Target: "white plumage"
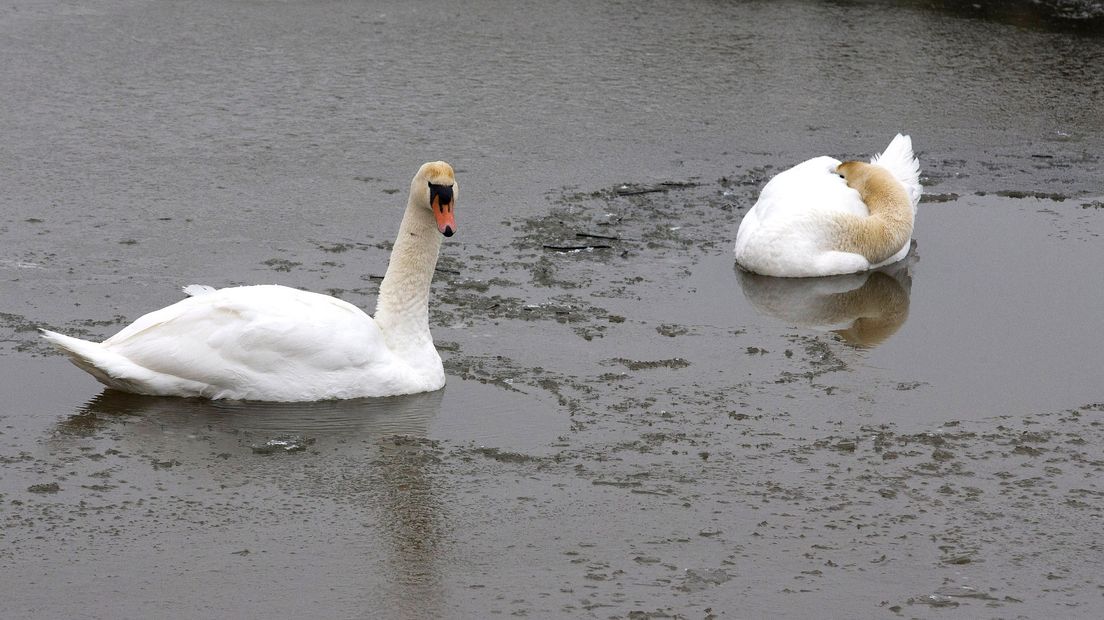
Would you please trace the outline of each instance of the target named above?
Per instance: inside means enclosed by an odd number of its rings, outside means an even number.
[[[873,264],[861,254],[844,250],[849,235],[859,234],[842,221],[841,215],[868,218],[871,214],[859,193],[836,172],[842,161],[823,155],[806,161],[776,175],[764,187],[757,202],[745,215],[738,230],[735,247],[736,261],[746,270],[765,275],[788,277],[824,276],[859,272],[895,262],[904,257],[910,248],[908,240],[887,259]],[[871,163],[886,169],[900,183],[911,202],[907,233],[911,234],[911,222],[922,192],[919,180],[919,163],[913,155],[911,138],[898,134],[883,153],[871,159]]]
[[[437,390],[446,383],[441,360],[433,344],[428,325],[428,292],[443,233],[450,236],[455,227],[452,211],[457,193],[452,169],[442,161],[423,165],[411,184],[411,195],[381,291],[375,320],[353,305],[332,297],[276,285],[245,286],[219,289],[193,284],[183,289],[190,297],[144,316],[100,344],[44,330],[43,337],[66,353],[74,363],[111,388],[140,394],[273,401],[305,401],[398,395]]]

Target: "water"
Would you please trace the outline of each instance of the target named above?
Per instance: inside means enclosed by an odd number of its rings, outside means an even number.
[[[906,615],[1099,617],[1101,412],[1101,123],[1098,109],[1104,44],[1096,2],[929,7],[928,3],[696,2],[544,2],[521,10],[504,3],[151,3],[102,0],[78,5],[8,3],[0,7],[0,171],[0,541],[4,615],[16,617],[138,617],[151,613],[194,616],[569,617],[717,616]],[[450,381],[441,393],[372,401],[279,405],[140,398],[110,393],[37,342],[36,325],[97,339],[180,297],[185,284],[280,283],[333,294],[371,310],[412,173],[431,158],[457,167],[459,234],[445,241],[430,316]],[[730,249],[741,217],[771,174],[811,156],[868,157],[899,131],[911,133],[921,160],[925,193],[908,262],[875,274],[810,283],[763,280],[735,270]],[[252,447],[290,438],[306,449],[257,454]]]

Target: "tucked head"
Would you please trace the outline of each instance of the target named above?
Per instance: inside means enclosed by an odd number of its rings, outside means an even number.
[[[458,189],[452,167],[448,163],[441,161],[424,163],[413,178],[411,186],[411,196],[420,203],[431,209],[436,219],[439,231],[446,237],[450,237],[456,232],[457,228],[454,216],[454,209],[458,194]]]
[[[869,208],[873,208],[872,201],[876,201],[881,205],[887,205],[891,204],[896,208],[907,207],[911,218],[912,204],[904,185],[894,175],[890,170],[880,165],[857,161],[848,161],[840,164],[836,169],[836,173],[843,177],[848,186],[858,191]]]
[[[840,164],[836,169],[836,173],[843,177],[849,186],[854,187],[862,182],[868,175],[873,165],[859,161],[847,161]]]

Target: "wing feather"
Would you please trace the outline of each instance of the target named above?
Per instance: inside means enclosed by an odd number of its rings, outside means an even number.
[[[383,335],[371,317],[351,304],[327,296],[274,285],[223,289],[188,298],[168,307],[143,316],[130,326],[104,342],[105,346],[151,371],[216,386],[261,385],[277,377],[309,377],[335,371],[355,371],[375,365],[394,364],[394,357],[384,343]]]

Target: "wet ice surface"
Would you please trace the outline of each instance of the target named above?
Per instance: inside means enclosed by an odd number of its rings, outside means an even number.
[[[425,14],[405,6],[100,3],[65,8],[8,5],[5,16],[2,109],[9,180],[0,194],[0,394],[0,569],[6,614],[23,617],[136,617],[150,614],[212,617],[343,616],[810,617],[1099,617],[1101,613],[1102,308],[1099,114],[1084,103],[1101,90],[1101,39],[1092,33],[1026,29],[1014,17],[931,13],[907,7],[770,3],[714,7],[549,3],[513,17],[481,2],[452,9],[457,36],[425,41]],[[394,399],[287,405],[140,398],[109,393],[36,342],[35,325],[96,338],[180,297],[179,285],[276,282],[330,293],[371,309],[410,177],[418,163],[440,156],[458,167],[460,233],[444,245],[431,318],[450,380],[442,392]],[[900,129],[913,133],[927,188],[908,261],[874,274],[801,283],[755,278],[734,269],[730,249],[739,220],[771,173],[811,155],[868,156]]]

